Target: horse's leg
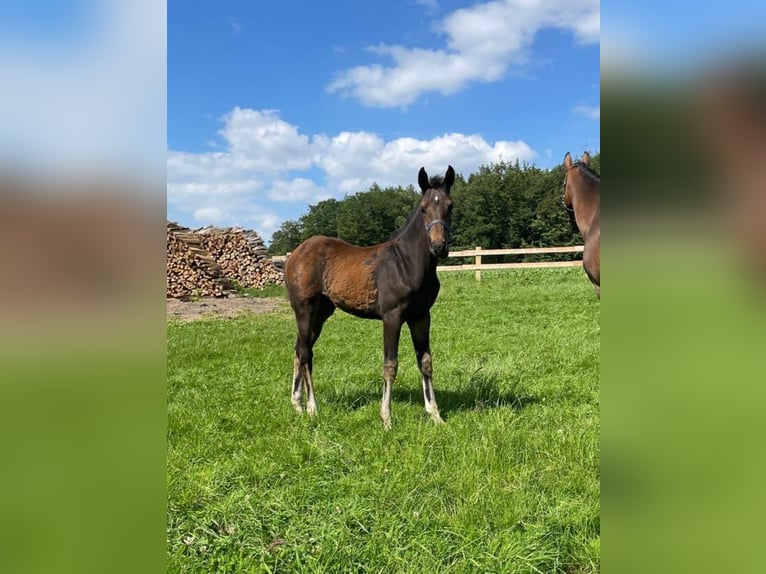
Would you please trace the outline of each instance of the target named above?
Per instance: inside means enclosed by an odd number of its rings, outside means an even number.
[[[595,261],[589,260],[586,266],[584,263],[585,270],[588,277],[594,287],[597,297],[600,301],[600,273]]]
[[[401,329],[401,320],[398,316],[388,316],[383,318],[384,344],[384,361],[383,374],[384,384],[380,415],[385,430],[390,430],[392,426],[391,419],[391,407],[390,409],[392,387],[398,370],[398,348]]]
[[[300,344],[300,337],[297,336],[295,346],[294,365],[291,400],[293,406],[297,412],[302,413],[303,409],[301,400],[302,398],[302,390],[303,380],[301,368],[301,362],[299,356]]]
[[[585,244],[583,256],[583,267],[589,279],[594,287],[597,297],[600,301],[600,230],[596,234],[590,236],[585,240]]]
[[[595,243],[594,254],[594,268],[595,288],[598,300],[600,300],[600,230],[599,232],[599,236]]]
[[[322,296],[312,310],[311,321],[310,354],[309,352],[307,368],[308,376],[304,377],[304,382],[306,386],[307,398],[307,413],[311,416],[317,413],[317,409],[313,387],[313,347],[320,335],[325,322],[333,313],[335,308],[330,300]]]
[[[598,257],[598,253],[594,253],[593,249],[586,239],[583,257],[583,268],[588,278],[594,287],[598,299],[600,299],[600,273]]]
[[[598,298],[600,299],[600,283],[599,279],[594,270],[592,262],[584,260],[583,267],[588,278],[594,287]]]
[[[430,351],[430,313],[419,319],[408,322],[412,340],[417,359],[419,369],[421,373],[424,397],[425,409],[435,423],[443,423],[436,401],[432,381],[432,361]]]
[[[313,359],[312,323],[317,310],[317,302],[312,300],[303,302],[294,308],[296,317],[298,334],[295,349],[293,388],[291,402],[298,412],[302,412],[301,401],[302,392],[301,384],[305,385],[307,393],[307,413],[313,416],[316,412],[316,405],[313,393],[313,386],[311,378],[311,367]]]

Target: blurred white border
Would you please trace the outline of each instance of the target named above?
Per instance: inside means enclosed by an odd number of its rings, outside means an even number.
[[[0,92],[0,175],[33,175],[37,177],[97,176],[127,180],[164,181],[166,153],[166,81],[167,61],[166,38],[167,11],[165,2],[154,0],[123,0],[116,2],[88,3],[88,11],[77,25],[81,42],[26,43],[22,37],[0,43],[0,76],[4,85]]]

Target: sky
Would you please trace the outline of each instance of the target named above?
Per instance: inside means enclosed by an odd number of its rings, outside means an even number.
[[[639,59],[646,70],[670,69],[671,78],[731,53],[766,54],[762,32],[766,3],[747,0],[721,6],[683,0],[679,2],[610,3],[601,24],[600,2],[535,0],[457,2],[436,0],[291,2],[287,0],[168,1],[144,0],[73,0],[65,4],[51,0],[5,0],[0,21],[0,169],[27,170],[32,174],[111,170],[165,180],[168,217],[192,228],[206,224],[247,226],[268,237],[284,220],[297,218],[319,199],[363,191],[373,180],[382,185],[414,185],[419,167],[441,174],[449,163],[466,176],[485,163],[520,158],[548,168],[560,162],[566,152],[600,151],[600,96],[599,53],[617,69],[630,71]]]
[[[365,191],[372,185],[416,185],[418,169],[425,167],[429,174],[443,174],[449,164],[466,177],[484,164],[518,160],[546,168],[561,164],[565,153],[600,152],[600,5],[598,0],[499,0],[488,2],[409,0],[386,2],[331,0],[322,2],[230,1],[168,1],[167,218],[187,226],[240,226],[258,231],[267,241],[285,220],[296,220],[319,200]]]

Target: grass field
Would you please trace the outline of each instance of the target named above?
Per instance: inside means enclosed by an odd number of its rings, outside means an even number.
[[[311,420],[294,412],[289,401],[295,326],[288,304],[273,313],[245,318],[168,324],[168,509],[167,540],[169,572],[387,572],[391,573],[502,572],[598,572],[600,559],[599,478],[599,304],[581,268],[484,272],[481,284],[469,273],[440,274],[443,289],[432,311],[431,339],[436,397],[446,424],[436,427],[425,414],[420,381],[406,325],[400,343],[399,370],[392,399],[393,431],[384,432],[378,415],[382,385],[382,324],[335,312],[315,348],[314,380],[320,416]]]

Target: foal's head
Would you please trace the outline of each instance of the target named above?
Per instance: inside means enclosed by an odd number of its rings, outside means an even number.
[[[596,187],[598,182],[598,176],[590,167],[590,154],[585,150],[580,161],[573,162],[570,152],[567,152],[564,159],[565,174],[563,195],[562,200],[565,207],[571,210],[573,199],[573,195],[580,189],[588,189]],[[580,171],[583,166],[585,171]]]
[[[422,192],[420,204],[420,210],[429,239],[431,254],[437,257],[446,257],[449,249],[449,239],[452,209],[453,203],[449,196],[451,187],[454,183],[455,173],[453,167],[449,166],[444,177],[434,176],[430,180],[424,168],[420,169],[418,181]]]

